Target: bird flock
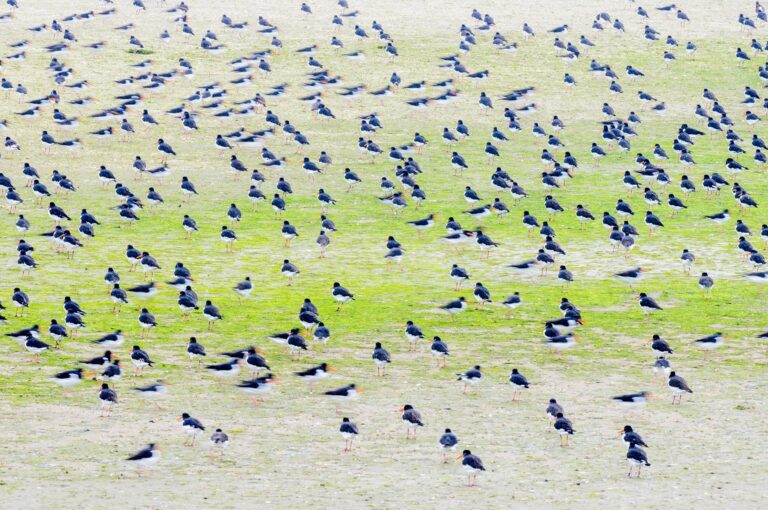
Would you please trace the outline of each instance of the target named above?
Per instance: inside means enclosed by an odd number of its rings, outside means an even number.
[[[719,100],[715,81],[689,93],[695,104],[676,105],[643,85],[650,75],[673,77],[698,58],[700,42],[686,35],[698,17],[676,5],[617,5],[617,12],[586,13],[579,33],[567,24],[510,26],[470,6],[451,34],[452,52],[426,61],[421,77],[406,79],[399,66],[420,51],[389,33],[372,12],[356,8],[354,0],[338,0],[331,16],[317,14],[315,2],[282,5],[324,43],[283,44],[281,29],[264,15],[252,20],[223,12],[215,19],[195,13],[197,1],[93,0],[93,11],[54,14],[49,22],[23,28],[25,40],[2,40],[6,54],[0,58],[0,93],[13,114],[0,122],[5,139],[0,167],[0,188],[7,210],[4,244],[15,244],[15,265],[6,265],[1,279],[11,294],[2,296],[0,327],[32,361],[61,367],[43,376],[61,387],[61,404],[78,398],[95,404],[106,421],[125,400],[146,399],[158,405],[185,377],[165,368],[153,344],[168,324],[193,333],[180,353],[194,370],[245,394],[261,410],[281,379],[300,380],[343,415],[337,429],[347,454],[367,427],[354,421],[354,401],[365,398],[361,384],[327,385],[344,353],[334,349],[334,322],[362,303],[348,276],[370,262],[338,262],[324,295],[305,297],[282,331],[247,341],[248,330],[236,339],[244,347],[221,353],[214,336],[222,323],[247,315],[265,280],[278,279],[296,291],[317,273],[291,256],[302,248],[333,262],[338,237],[353,236],[367,225],[338,222],[339,210],[355,217],[352,195],[371,202],[376,220],[409,229],[408,241],[388,235],[380,249],[392,280],[417,279],[421,261],[442,265],[446,299],[440,303],[397,303],[402,321],[395,327],[404,345],[374,338],[364,349],[374,372],[367,385],[373,393],[402,352],[420,354],[426,345],[431,364],[444,374],[451,359],[462,368],[440,383],[463,399],[494,378],[483,368],[494,360],[470,359],[451,350],[451,327],[479,310],[509,321],[541,297],[518,290],[498,298],[499,273],[522,282],[552,282],[563,292],[559,302],[548,303],[540,344],[557,360],[579,348],[577,331],[589,328],[590,312],[566,296],[586,276],[570,262],[567,239],[589,239],[592,258],[611,258],[612,279],[628,284],[637,303],[625,313],[647,323],[647,371],[663,378],[673,406],[684,405],[694,388],[674,366],[695,348],[710,352],[726,345],[724,332],[705,332],[688,347],[664,340],[653,319],[676,312],[642,285],[650,268],[633,260],[640,245],[662,235],[688,243],[674,258],[655,249],[651,256],[694,280],[705,299],[717,304],[718,277],[695,255],[708,241],[687,239],[681,221],[708,239],[728,239],[739,287],[768,283],[768,268],[760,248],[768,244],[768,225],[754,220],[761,188],[737,182],[768,165],[768,148],[759,131],[768,103],[757,86],[746,86],[738,105]],[[200,270],[157,254],[156,247],[132,241],[151,222],[159,244],[168,235],[187,243],[178,260],[200,249],[200,238],[213,238],[230,259],[255,240],[269,244],[271,266],[226,283],[228,296],[201,292]],[[499,56],[498,66],[514,65],[515,53],[544,38],[564,70],[558,84],[531,83],[497,96],[484,90],[500,69],[476,69],[470,64],[473,53],[489,48]],[[430,432],[444,463],[456,457],[473,487],[495,452],[456,448],[473,440],[431,423],[427,397],[416,392],[398,411],[408,442]],[[110,263],[81,282],[100,297],[86,301],[56,294],[61,313],[44,325],[29,322],[44,287],[55,272],[75,269],[98,248],[108,250]],[[536,375],[514,367],[505,379],[510,406],[533,393],[541,402],[541,416],[564,449],[579,438],[566,404],[536,390]],[[768,23],[768,11],[758,1],[736,21],[745,44],[733,50],[733,61],[717,63],[768,87],[768,63],[760,64],[765,48],[755,34]],[[589,144],[572,142],[567,112],[545,117],[547,99],[539,90],[554,88],[564,97],[588,85],[603,103],[593,117]],[[194,447],[203,435],[220,455],[236,437],[197,418],[192,405],[178,413],[185,446]],[[662,59],[651,69],[635,63],[621,69],[597,56],[608,36],[659,54]],[[49,158],[82,157],[106,142],[136,153],[129,161],[96,160],[76,178],[67,175],[66,164],[50,169]],[[238,187],[238,195],[213,194],[215,186],[195,184],[197,175],[176,162],[193,147],[203,153],[211,174]],[[621,186],[610,209],[590,212],[594,197],[571,190],[588,172],[600,172],[606,187]],[[125,55],[124,73],[89,95],[100,71],[86,64],[89,57],[114,48]],[[628,424],[618,432],[626,446],[627,477],[639,477],[649,461],[641,434]],[[341,62],[387,69],[388,81],[351,84],[334,69]],[[159,445],[171,438],[148,438],[152,443],[126,459],[142,473],[161,459]],[[635,389],[604,399],[627,408],[627,419],[658,394]],[[445,332],[423,327],[408,305],[425,305],[444,318]],[[0,26],[18,26],[31,0],[7,0]],[[673,141],[657,137],[653,124],[685,107]],[[451,259],[469,255],[499,269],[478,281],[476,272]],[[534,145],[540,161],[523,170],[516,161],[514,144]],[[527,257],[505,261],[497,254],[511,243],[532,247]],[[699,164],[697,150],[703,144],[718,144],[718,162]],[[319,218],[311,232],[294,219],[297,210],[311,210]],[[109,317],[114,329],[94,332],[87,325],[93,315]],[[272,226],[255,233],[244,226],[247,216],[264,218]],[[192,206],[201,200],[219,221],[196,218]],[[163,26],[153,39],[137,33],[150,20]],[[74,345],[93,350],[93,359],[72,361]],[[42,66],[50,82],[30,82],[24,75]],[[103,197],[103,208],[80,207],[86,194]],[[454,104],[471,105],[472,118],[456,119]],[[418,129],[408,133],[395,127],[405,114]],[[428,241],[435,260],[407,245]],[[258,50],[233,56],[232,45],[245,42]],[[71,394],[71,388],[98,380],[93,392]],[[176,300],[177,316],[152,311]],[[304,63],[303,75],[286,72],[287,62]],[[290,117],[299,107],[309,114],[307,125]],[[110,40],[94,40],[93,28],[110,30]],[[466,175],[482,176],[484,186],[465,184]],[[362,98],[376,103],[375,111],[359,111]],[[675,36],[653,27],[674,22]],[[317,302],[332,303],[336,310],[320,313]],[[603,165],[619,160],[622,171],[606,170]],[[206,278],[221,280],[214,263]],[[315,133],[333,133],[333,145]],[[634,111],[622,105],[633,94]],[[429,175],[442,175],[440,190]],[[161,109],[162,100],[178,105]]]

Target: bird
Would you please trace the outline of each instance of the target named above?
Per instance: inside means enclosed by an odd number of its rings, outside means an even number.
[[[517,368],[513,368],[509,379],[509,383],[513,388],[513,393],[512,400],[514,401],[518,399],[519,393],[525,389],[528,389],[530,385],[527,379],[521,374],[519,372]]]
[[[401,414],[401,419],[406,427],[406,439],[416,439],[416,432],[419,427],[424,427],[424,423],[422,421],[421,413],[414,408],[411,404],[406,404],[398,410]]]
[[[338,282],[334,282],[331,294],[334,300],[338,303],[337,312],[342,311],[343,305],[348,303],[355,299],[353,294]]]
[[[560,446],[570,446],[570,436],[574,434],[574,430],[572,426],[571,421],[564,417],[564,415],[562,412],[558,412],[553,426],[554,430],[559,434],[560,438]]]
[[[263,396],[271,391],[274,383],[278,381],[277,377],[270,373],[269,373],[264,376],[244,381],[236,385],[243,392],[252,396],[252,400],[254,404],[259,404],[263,402]]]
[[[350,384],[342,387],[324,392],[324,395],[328,397],[338,405],[340,403],[352,400],[357,399],[362,391],[362,389],[355,384]]]
[[[186,349],[190,361],[198,360],[198,367],[202,362],[202,358],[207,355],[204,347],[202,344],[198,343],[196,337],[190,337],[189,342]]]
[[[135,454],[125,459],[140,470],[147,468],[156,464],[160,459],[160,450],[154,443],[150,443],[148,446],[140,450]]]
[[[212,330],[215,322],[224,318],[219,311],[218,307],[214,306],[211,300],[207,300],[203,309],[203,315],[208,322],[208,331]]]
[[[680,404],[682,400],[682,396],[686,393],[694,393],[687,384],[687,383],[681,376],[677,375],[675,371],[670,371],[668,379],[668,386],[673,395],[672,404],[676,402]]]
[[[625,407],[630,408],[635,408],[643,405],[650,399],[650,395],[646,391],[642,391],[637,393],[627,394],[612,397],[612,400]]]
[[[625,425],[622,429],[619,430],[619,436],[626,445],[629,446],[633,444],[638,446],[647,447],[649,446],[643,441],[641,437],[638,433],[634,431],[633,427],[629,425]]]
[[[455,300],[453,300],[446,304],[440,307],[442,309],[453,317],[453,316],[466,310],[467,306],[465,298],[462,296]]]
[[[321,363],[320,365],[295,373],[300,379],[311,384],[324,379],[328,378],[335,369],[326,363]]]
[[[720,347],[724,345],[724,337],[722,333],[719,332],[700,338],[694,341],[696,345],[705,350],[712,350]]]
[[[546,414],[548,419],[549,425],[548,430],[551,430],[556,419],[558,414],[562,415],[564,411],[562,406],[558,403],[556,399],[551,398],[546,409]]]
[[[106,417],[111,415],[113,407],[118,403],[118,397],[116,392],[112,389],[111,389],[107,383],[102,383],[98,394],[98,398],[100,402],[100,417]]]
[[[228,434],[224,433],[221,428],[217,428],[210,438],[210,443],[212,448],[216,449],[223,455],[224,450],[228,447],[229,443],[229,438]]]
[[[480,458],[473,454],[472,454],[470,450],[464,450],[459,457],[462,459],[462,468],[467,473],[468,479],[468,486],[472,487],[476,485],[476,478],[479,473],[486,470]]]
[[[352,422],[348,417],[343,417],[342,422],[339,428],[339,431],[345,441],[344,444],[343,452],[351,452],[354,439],[359,435],[359,430],[356,424]]]
[[[373,350],[372,357],[376,366],[377,372],[377,376],[381,376],[386,375],[386,368],[391,362],[391,358],[389,352],[383,348],[381,342],[376,342]]]
[[[67,389],[75,386],[81,383],[86,374],[85,375],[82,368],[74,369],[60,372],[52,376],[52,380],[61,387]]]
[[[457,380],[463,382],[463,393],[467,393],[470,387],[475,385],[481,381],[483,376],[480,365],[477,365],[463,373],[456,375],[458,376]]]
[[[641,292],[637,297],[638,302],[641,309],[644,315],[649,315],[656,311],[663,309],[656,301],[645,293]]]
[[[130,356],[131,360],[134,365],[135,369],[135,375],[137,376],[142,375],[145,367],[154,365],[146,352],[142,350],[138,345],[134,345]]]
[[[440,437],[438,441],[440,445],[442,451],[443,459],[443,463],[447,463],[449,460],[449,452],[455,451],[457,445],[459,441],[455,434],[452,432],[450,428],[446,428],[443,433]]]
[[[189,413],[185,412],[177,418],[181,423],[182,429],[186,436],[184,443],[185,446],[193,446],[197,437],[205,431],[205,427],[197,418],[192,417]]]

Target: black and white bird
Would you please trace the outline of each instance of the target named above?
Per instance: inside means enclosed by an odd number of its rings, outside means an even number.
[[[570,446],[570,437],[575,432],[569,419],[565,418],[563,412],[558,412],[555,421],[553,425],[553,429],[559,434],[560,438],[560,446]]]
[[[415,439],[417,429],[424,426],[422,419],[421,413],[418,411],[410,404],[406,404],[400,408],[401,419],[406,428],[407,436],[406,434],[406,439]]]
[[[467,393],[471,387],[477,384],[482,380],[483,376],[480,365],[477,365],[472,368],[461,374],[456,374],[458,375],[457,380],[463,382],[463,392]]]
[[[353,294],[338,282],[334,282],[332,289],[331,294],[333,298],[338,304],[337,311],[342,311],[343,305],[348,303],[355,299],[354,294]]]
[[[446,428],[444,432],[440,437],[438,441],[442,452],[443,458],[443,462],[446,463],[449,461],[449,452],[454,452],[459,441],[455,434],[451,430],[450,428]]]
[[[668,386],[673,395],[672,404],[676,403],[680,404],[682,400],[682,396],[686,393],[694,393],[689,387],[686,381],[681,376],[677,375],[675,371],[671,371],[668,380]]]
[[[135,454],[127,458],[126,461],[140,469],[144,469],[155,465],[160,459],[160,450],[153,442],[146,447],[140,450]]]
[[[377,372],[377,376],[381,376],[386,375],[386,369],[389,364],[391,364],[391,358],[389,352],[383,348],[381,342],[376,342],[374,348],[372,355],[372,358],[376,366]]]
[[[184,446],[194,446],[196,438],[204,432],[205,427],[197,418],[193,418],[189,413],[185,412],[177,418],[181,423],[182,429],[185,435]]]
[[[519,373],[518,368],[513,368],[509,379],[509,383],[513,389],[513,394],[512,399],[513,401],[517,400],[520,393],[524,390],[529,388],[530,384],[526,378],[526,377]]]
[[[359,431],[357,425],[351,421],[348,417],[343,417],[342,422],[339,428],[339,432],[344,440],[344,445],[343,452],[348,452],[352,451],[352,445],[355,438],[359,435]]]

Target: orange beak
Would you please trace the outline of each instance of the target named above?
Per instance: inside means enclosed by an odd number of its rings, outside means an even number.
[[[336,371],[338,370],[333,367],[329,366],[327,367],[327,371],[332,371],[330,372]]]
[[[363,393],[364,391],[365,390],[361,387],[357,387],[355,388],[358,393]]]
[[[457,460],[462,459],[463,457],[463,453],[458,455],[454,458]]]

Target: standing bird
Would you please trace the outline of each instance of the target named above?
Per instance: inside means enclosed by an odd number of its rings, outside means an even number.
[[[624,443],[629,446],[633,444],[645,447],[649,446],[644,442],[639,434],[634,431],[630,425],[626,425],[619,431],[619,435]]]
[[[630,442],[626,457],[629,466],[629,470],[627,476],[631,478],[632,474],[633,468],[637,466],[637,478],[639,478],[642,466],[650,466],[645,453],[636,443]]]
[[[406,427],[407,434],[406,439],[415,439],[417,429],[424,426],[420,412],[413,408],[413,406],[409,404],[405,404],[400,410],[401,414],[401,418]]]
[[[551,398],[546,409],[546,413],[549,423],[548,430],[551,430],[554,422],[556,421],[558,414],[562,415],[564,412],[563,407],[558,403],[556,399]]]
[[[459,441],[455,434],[451,430],[450,428],[446,428],[444,432],[439,439],[439,442],[443,456],[443,462],[447,463],[449,458],[447,453],[450,451],[454,451]]]
[[[658,305],[656,301],[645,293],[640,293],[637,299],[640,307],[644,315],[648,315],[652,314],[655,310],[663,310],[663,308]]]
[[[224,451],[227,447],[229,443],[229,436],[223,432],[221,428],[217,428],[210,438],[210,443],[212,448],[217,448],[222,456]]]
[[[475,486],[477,474],[486,470],[480,458],[473,454],[472,454],[470,450],[464,450],[459,457],[462,459],[462,466],[468,477],[468,486]]]
[[[213,325],[215,321],[223,319],[223,317],[220,313],[218,308],[214,305],[213,305],[211,300],[207,300],[203,309],[203,315],[208,322],[208,329],[209,331],[213,329]]]
[[[376,364],[377,372],[377,376],[386,375],[386,368],[391,362],[390,354],[387,350],[383,348],[381,342],[376,342],[375,347],[372,354],[372,358]]]
[[[560,436],[560,446],[570,446],[570,442],[569,440],[570,436],[574,434],[574,431],[572,426],[571,421],[564,417],[563,413],[559,412],[556,416],[556,419],[554,423],[554,429]],[[563,438],[565,438],[565,444],[563,444]]]
[[[680,404],[682,399],[682,395],[686,393],[694,393],[688,386],[685,380],[681,376],[677,375],[675,371],[669,373],[668,386],[673,394],[672,405],[677,401],[677,403]]]
[[[194,446],[197,435],[198,436],[206,429],[198,419],[191,417],[188,413],[184,412],[178,419],[181,423],[182,428],[186,436],[184,443],[185,446]]]
[[[100,417],[105,417],[111,415],[113,406],[117,404],[118,400],[117,393],[112,389],[111,389],[107,383],[102,383],[98,396],[100,403]]]
[[[520,374],[517,368],[514,368],[510,376],[509,381],[514,390],[512,400],[515,401],[522,390],[528,389],[530,384],[524,376]]]
[[[198,360],[198,367],[202,362],[202,358],[206,356],[205,348],[202,344],[198,343],[196,337],[190,337],[186,350],[190,360],[191,361]]]
[[[355,438],[359,433],[358,428],[356,424],[350,421],[349,417],[343,417],[339,430],[340,433],[344,439],[345,443],[344,444],[343,452],[352,452],[352,445]]]
[[[464,383],[463,389],[463,393],[467,393],[470,387],[473,386],[481,381],[483,376],[480,365],[477,365],[462,374],[457,374],[457,380]]]
[[[343,305],[355,299],[353,294],[350,292],[338,282],[334,282],[331,294],[334,300],[338,303],[337,312],[342,311]]]

